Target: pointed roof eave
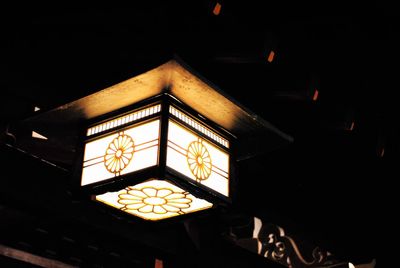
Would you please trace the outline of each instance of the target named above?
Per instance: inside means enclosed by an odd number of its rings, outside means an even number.
[[[25,119],[21,123],[42,133],[51,140],[63,141],[67,147],[68,141],[75,143],[68,145],[72,148],[79,138],[79,131],[78,126],[87,121],[150,98],[165,93],[170,94],[189,106],[203,116],[214,122],[239,139],[238,150],[238,159],[245,159],[264,152],[276,149],[292,141],[291,137],[278,129],[268,122],[249,110],[195,71],[178,57],[175,58],[151,70],[82,98],[71,102],[48,111],[39,112],[34,116]]]

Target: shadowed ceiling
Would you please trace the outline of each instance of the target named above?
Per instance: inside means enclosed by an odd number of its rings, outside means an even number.
[[[0,114],[2,143],[13,143],[6,134],[7,125],[32,115],[35,106],[48,110],[90,94],[154,68],[176,55],[239,102],[294,138],[294,142],[270,153],[239,162],[240,177],[237,207],[239,211],[273,222],[344,259],[364,263],[378,257],[378,249],[383,242],[384,231],[392,228],[391,217],[384,210],[394,209],[394,179],[398,177],[397,163],[399,159],[399,107],[395,98],[398,85],[395,68],[398,58],[395,21],[395,15],[389,3],[365,4],[362,10],[350,5],[323,6],[309,3],[292,5],[269,3],[264,6],[255,1],[224,1],[219,15],[213,15],[214,1],[180,2],[163,1],[123,8],[64,8],[58,7],[10,8],[2,11],[2,82]],[[82,207],[74,203],[70,211],[62,216],[55,209],[55,201],[42,198],[52,191],[64,192],[65,196],[58,196],[60,203],[76,202],[68,193],[68,175],[9,147],[1,150],[2,168],[7,171],[0,188],[0,225],[18,227],[34,240],[41,236],[53,235],[56,247],[72,250],[62,228],[76,235],[93,224],[108,235],[103,246],[95,245],[99,250],[86,249],[96,258],[102,255],[106,264],[118,259],[123,263],[146,265],[156,256],[176,256],[165,250],[166,244],[154,249],[158,232],[168,232],[166,226],[156,227],[133,221],[145,233],[155,233],[146,237],[130,233],[129,244],[140,236],[138,250],[144,253],[131,256],[120,247],[113,231],[108,231],[106,222],[93,222]],[[13,244],[24,240],[11,234],[0,242]],[[36,198],[23,189],[25,185],[40,197],[37,204],[29,203]],[[52,247],[42,244],[32,249],[39,254]],[[221,253],[221,263],[224,255],[237,249],[230,248]],[[271,49],[275,54],[273,62],[267,60]],[[178,241],[173,245],[179,249],[186,241]],[[28,166],[22,171],[18,165],[19,160]],[[58,186],[58,191],[48,187],[47,183]],[[164,239],[175,237],[172,231]],[[191,240],[182,233],[179,238]],[[250,256],[240,253],[244,260]],[[54,211],[53,217],[45,211]],[[127,232],[131,228],[124,222]]]

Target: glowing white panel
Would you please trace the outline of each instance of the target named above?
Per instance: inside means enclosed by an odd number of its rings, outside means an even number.
[[[81,180],[81,186],[86,185],[104,180],[156,165],[158,164],[158,150],[159,138],[160,120],[157,120],[112,133],[106,136],[87,143],[85,147]]]
[[[189,193],[167,181],[157,180],[153,179],[133,186],[126,187],[126,188],[116,192],[109,192],[95,197],[96,200],[123,211],[130,214],[140,217],[147,220],[152,220],[154,221],[181,215],[210,208],[214,205],[205,200],[195,197]]]
[[[223,151],[187,129],[170,120],[169,123],[168,134],[167,157],[167,166],[196,181],[226,196],[229,196],[229,155]]]

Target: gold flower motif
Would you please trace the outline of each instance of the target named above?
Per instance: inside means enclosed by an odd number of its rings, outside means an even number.
[[[212,165],[211,158],[209,153],[205,146],[202,144],[202,140],[199,139],[199,141],[195,141],[189,144],[187,151],[187,161],[192,174],[196,177],[197,181],[207,180],[211,173]]]
[[[140,189],[132,187],[126,187],[125,192],[118,195],[119,198],[118,203],[124,206],[120,209],[125,211],[130,210],[135,210],[141,213],[146,213],[165,214],[169,212],[171,213],[184,214],[183,209],[190,208],[192,200],[186,196],[190,193],[184,192],[174,192],[173,190],[166,188],[158,188],[150,186],[147,186]]]
[[[105,166],[108,171],[117,175],[128,165],[133,156],[134,150],[134,142],[131,137],[120,132],[118,136],[110,143],[106,151],[104,158],[104,162]]]

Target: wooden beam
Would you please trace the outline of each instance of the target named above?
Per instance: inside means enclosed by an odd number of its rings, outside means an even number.
[[[76,267],[56,260],[50,259],[36,255],[20,250],[5,246],[0,244],[0,255],[1,255],[21,261],[42,267],[49,268],[72,268]]]

